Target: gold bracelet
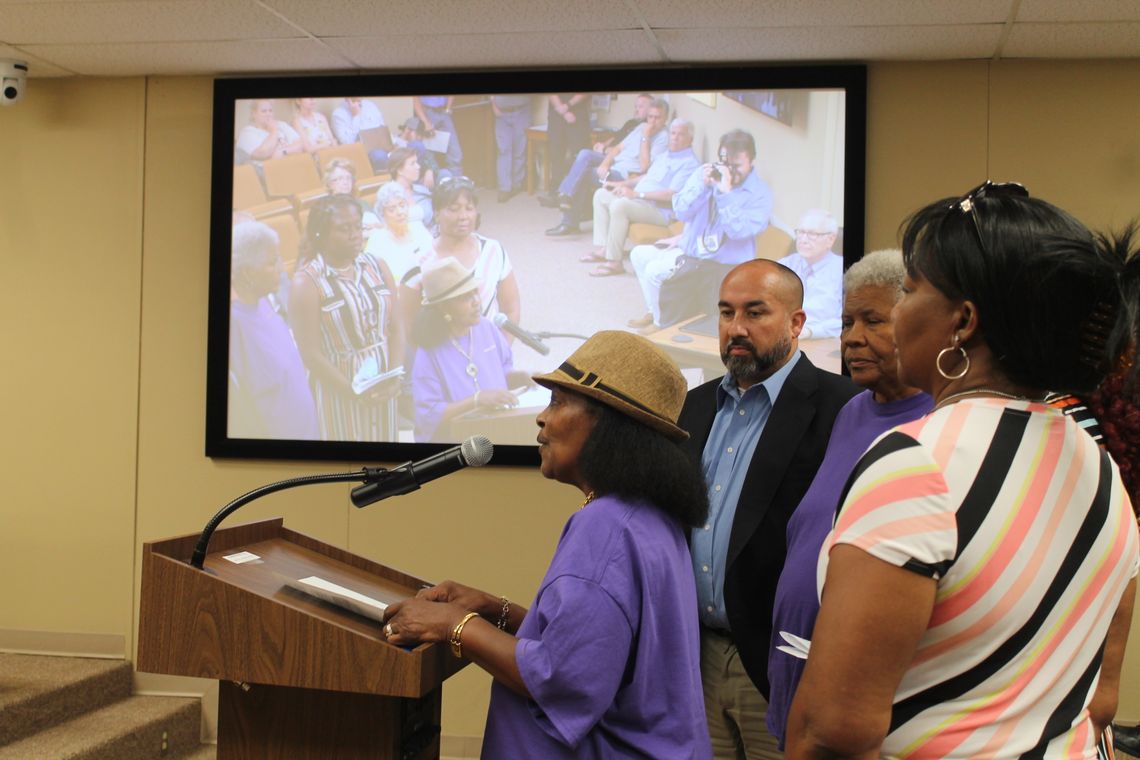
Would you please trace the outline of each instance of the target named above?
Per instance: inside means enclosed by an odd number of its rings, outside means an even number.
[[[478,616],[478,612],[468,612],[458,624],[454,628],[451,634],[450,643],[452,654],[457,658],[462,658],[462,650],[461,637],[463,629],[467,622],[474,617]]]
[[[502,606],[500,616],[496,625],[498,629],[505,631],[509,620],[510,602],[505,596],[501,597]]]

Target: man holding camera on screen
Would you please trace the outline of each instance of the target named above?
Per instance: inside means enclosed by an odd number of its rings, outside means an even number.
[[[737,129],[726,133],[719,142],[718,161],[700,166],[672,200],[674,214],[686,225],[676,245],[658,243],[634,247],[631,258],[649,312],[643,317],[630,320],[628,325],[650,331],[700,313],[714,313],[719,283],[733,266],[755,258],[755,236],[768,227],[773,207],[772,191],[753,169],[756,155],[755,141],[749,132]],[[662,304],[662,287],[669,287],[667,303]]]

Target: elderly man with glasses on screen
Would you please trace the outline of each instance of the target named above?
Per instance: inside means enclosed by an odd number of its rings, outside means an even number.
[[[843,257],[832,250],[837,239],[838,223],[832,215],[822,209],[812,209],[803,214],[795,231],[796,251],[779,261],[795,272],[803,282],[804,292],[803,306],[807,317],[800,339],[822,338],[839,336],[841,327]]]

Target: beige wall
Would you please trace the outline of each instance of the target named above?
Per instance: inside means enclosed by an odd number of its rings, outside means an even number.
[[[220,504],[258,484],[296,474],[341,469],[318,464],[208,461],[203,452],[211,84],[202,78],[36,80],[22,104],[0,111],[0,131],[10,149],[0,171],[0,251],[8,281],[0,309],[7,360],[0,384],[5,403],[1,448],[7,485],[0,513],[1,647],[17,631],[118,635],[132,653],[137,617],[137,565],[141,541],[198,530]],[[1053,200],[1094,226],[1119,223],[1140,211],[1140,101],[1120,96],[1140,89],[1140,62],[1072,63],[873,64],[869,79],[867,247],[893,245],[899,220],[924,201],[961,192],[986,177],[1024,180],[1033,193]],[[348,505],[344,487],[326,486],[282,493],[247,507],[237,521],[281,514],[291,527],[426,578],[456,577],[525,602],[532,595],[576,494],[525,468],[462,472],[415,494],[358,511]],[[488,680],[470,667],[446,687],[444,734],[481,734]],[[1134,630],[1122,696],[1121,717],[1140,721],[1140,632]]]

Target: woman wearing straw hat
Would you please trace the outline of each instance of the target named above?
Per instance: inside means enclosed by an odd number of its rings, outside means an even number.
[[[580,489],[586,500],[566,524],[554,556],[529,611],[505,599],[449,581],[389,607],[385,634],[398,645],[447,640],[455,656],[469,659],[494,676],[482,754],[484,758],[711,758],[701,687],[696,593],[687,541],[688,529],[704,522],[708,507],[702,478],[678,445],[688,435],[675,424],[685,398],[686,383],[672,360],[645,339],[631,333],[610,331],[595,334],[557,369],[534,379],[552,390],[551,404],[537,417],[541,474]]]
[[[456,416],[479,409],[500,409],[518,405],[517,397],[507,389],[529,385],[529,379],[524,372],[514,370],[511,350],[504,336],[481,312],[480,281],[453,256],[426,263],[422,273],[423,308],[416,317],[412,330],[413,343],[418,346],[412,377],[412,392],[415,405],[415,441],[451,441],[450,422]]]

